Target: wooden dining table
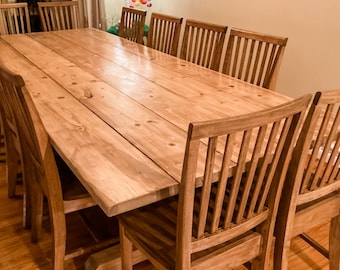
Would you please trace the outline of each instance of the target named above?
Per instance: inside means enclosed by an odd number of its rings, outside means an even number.
[[[288,96],[256,86],[149,48],[96,29],[78,29],[72,30],[0,36],[0,60],[10,69],[23,77],[52,143],[53,147],[65,161],[98,204],[108,216],[113,216],[151,203],[176,194],[180,180],[188,126],[190,122],[229,117],[262,110],[292,100]]]
[[[254,112],[275,106],[291,100],[288,96],[256,86],[164,53],[96,29],[79,29],[53,32],[40,32],[16,35],[0,35],[0,61],[11,70],[21,75],[43,122],[53,147],[65,161],[107,216],[114,216],[177,194],[180,181],[186,141],[188,124],[192,122],[235,116]]]

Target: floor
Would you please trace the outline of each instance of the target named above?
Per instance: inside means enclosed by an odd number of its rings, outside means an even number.
[[[0,256],[0,269],[12,270],[16,269],[25,270],[46,269],[51,269],[49,256],[51,251],[51,244],[48,217],[44,221],[44,227],[41,239],[38,243],[31,243],[30,238],[30,231],[23,228],[22,223],[22,200],[21,196],[11,199],[7,199],[7,186],[5,180],[5,168],[4,163],[0,163]],[[311,248],[302,240],[298,238],[293,240],[291,248],[291,252],[289,262],[289,269],[307,270],[324,270],[329,269],[327,260],[320,254]],[[327,247],[328,239],[328,224],[313,230],[310,234]],[[65,261],[64,269],[69,270],[84,269],[84,263],[88,257],[85,256],[78,258]],[[75,236],[69,241],[74,244],[84,238],[81,232],[75,228],[73,229]],[[139,265],[138,270],[150,270],[155,268],[146,263]]]

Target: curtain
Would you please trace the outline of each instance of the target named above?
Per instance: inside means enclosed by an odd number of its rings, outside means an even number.
[[[83,27],[96,28],[105,30],[107,26],[106,25],[105,15],[104,0],[77,0],[79,1],[79,5],[81,22],[81,26]]]

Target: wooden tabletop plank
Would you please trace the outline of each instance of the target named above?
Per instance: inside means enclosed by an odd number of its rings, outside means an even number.
[[[85,44],[86,49],[111,59],[113,61],[118,61],[119,65],[123,65],[127,62],[125,57],[117,59],[109,54],[102,55],[101,52],[109,53],[113,51],[115,55],[121,51],[124,51],[125,56],[128,56],[129,61],[136,65],[132,54],[140,61],[141,57],[147,60],[143,62],[142,69],[147,62],[148,66],[154,64],[166,68],[166,72],[160,71],[163,73],[162,80],[168,80],[172,81],[177,79],[188,78],[196,79],[191,83],[199,90],[194,92],[196,96],[202,97],[202,89],[206,89],[207,85],[220,94],[214,98],[223,97],[223,91],[230,95],[233,91],[244,92],[244,96],[250,97],[257,100],[269,98],[276,104],[280,104],[283,99],[289,100],[288,96],[273,92],[269,95],[265,94],[268,90],[212,70],[203,67],[199,65],[194,65],[187,61],[132,42],[109,34],[96,29],[86,30],[86,35],[83,33],[84,29],[80,29],[75,33],[66,33],[56,32],[55,34],[72,42],[75,40],[74,35],[78,35],[76,39],[78,44]],[[187,87],[188,80],[184,82],[187,84],[182,84],[180,88],[185,88],[190,98],[191,97],[190,90],[191,87]],[[181,89],[175,89],[176,94],[180,93]],[[115,48],[115,50],[108,50],[108,48]],[[103,45],[104,41],[108,46]],[[143,74],[142,70],[137,71]],[[125,54],[130,51],[130,55]],[[148,72],[146,76],[151,76]],[[98,41],[93,40],[94,37]],[[131,69],[130,65],[128,68]],[[202,87],[204,84],[205,88]]]
[[[85,186],[90,193],[100,205],[107,215],[111,216],[157,200],[162,197],[170,196],[177,192],[177,182],[136,148],[132,145],[85,107],[66,92],[56,82],[52,80],[43,72],[20,56],[0,39],[0,61],[5,62],[7,67],[23,76],[27,87],[33,98],[38,110],[46,112],[40,115],[49,134],[53,133],[53,144],[65,160],[72,160],[73,164],[68,164]]]
[[[230,108],[241,103],[236,98],[243,96],[245,100],[249,99],[249,103],[245,107],[254,109],[254,111],[268,107],[267,102],[269,97],[271,106],[275,104],[281,104],[283,100],[289,101],[290,98],[279,93],[273,92],[268,95],[268,90],[242,81],[218,72],[213,71],[198,65],[195,65],[176,57],[171,56],[138,44],[134,43],[95,29],[91,30],[85,36],[80,29],[80,34],[75,40],[74,35],[69,32],[65,33],[58,32],[54,34],[71,42],[77,41],[79,47],[85,46],[88,51],[111,61],[129,70],[137,74],[147,77],[147,79],[179,95],[179,94],[191,99],[200,104],[211,104],[215,105],[226,101],[226,97],[230,95],[235,96],[235,103],[230,103]],[[122,51],[124,52],[124,57],[117,57]],[[204,95],[205,92],[209,92],[208,96]],[[93,40],[94,37],[101,42]],[[141,58],[145,59],[142,62]],[[243,98],[242,103],[245,103]]]
[[[180,109],[184,114],[191,113],[184,110],[187,108],[198,107],[202,109],[207,108],[203,114],[207,116],[207,119],[222,117],[251,112],[266,108],[280,103],[284,100],[288,101],[289,98],[280,94],[271,92],[268,96],[268,90],[244,83],[224,75],[222,76],[225,85],[233,84],[226,90],[210,86],[204,80],[192,78],[183,82],[183,75],[170,69],[161,72],[159,65],[153,64],[153,72],[147,71],[143,72],[145,63],[138,64],[139,60],[135,61],[135,67],[126,66],[126,60],[122,59],[118,59],[118,64],[123,66],[121,70],[113,69],[111,67],[117,65],[114,55],[110,55],[112,44],[108,45],[103,44],[91,46],[90,38],[86,36],[84,42],[81,41],[82,35],[77,39],[77,44],[71,45],[73,41],[68,35],[62,34],[63,39],[68,39],[70,43],[65,42],[60,47],[60,41],[56,42],[54,38],[47,39],[43,39],[38,36],[33,37],[47,46],[55,50],[66,58],[70,59],[78,65],[99,77],[107,83],[130,96],[132,98],[156,112],[158,111],[162,117],[174,118],[174,110],[167,104],[180,104],[178,100],[178,95],[182,95],[190,99],[191,104],[186,104]],[[154,72],[158,72],[157,78],[152,78]],[[198,115],[198,119],[192,118],[191,121],[202,120]],[[184,122],[181,127],[186,128],[188,123]],[[187,94],[194,90],[195,94]],[[86,49],[81,45],[86,43]],[[105,37],[106,33],[99,32]],[[125,79],[119,81],[117,77]],[[166,77],[170,74],[172,74],[171,78]],[[78,46],[76,52],[74,46]],[[199,68],[205,70],[203,67],[197,66]],[[208,91],[209,95],[204,94]],[[113,54],[117,53],[115,49]],[[166,89],[170,93],[165,92]],[[143,77],[148,76],[148,79]]]

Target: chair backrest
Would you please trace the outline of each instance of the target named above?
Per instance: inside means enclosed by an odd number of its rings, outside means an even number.
[[[144,30],[145,21],[147,12],[146,11],[133,8],[123,7],[122,10],[120,23],[119,28],[119,36],[137,43],[142,44],[143,44]]]
[[[49,2],[38,2],[38,8],[43,31],[51,31],[72,29],[76,29],[80,27],[80,22],[78,0],[73,0],[71,1]]]
[[[299,196],[297,204],[303,204],[329,194],[336,190],[340,190],[340,90],[334,90],[330,91],[316,92],[314,99],[307,116],[296,147],[293,156],[293,161],[290,167],[288,177],[293,179],[301,183],[299,187]]]
[[[225,38],[227,27],[193,20],[187,20],[185,26],[180,55],[180,58],[187,60],[191,62],[214,70],[218,70],[220,63],[221,55]]]
[[[279,70],[284,52],[288,39],[286,38],[248,31],[234,28],[230,32],[224,63],[222,69],[222,73],[226,74],[262,87],[269,89],[274,90]]]
[[[10,3],[6,4],[0,4],[0,35],[9,34],[14,34],[27,33],[31,32],[30,17],[27,3]]]
[[[152,13],[150,23],[148,35],[147,40],[147,46],[152,48],[177,57],[178,46],[181,28],[183,18],[176,17],[162,14],[158,13]]]
[[[182,263],[183,269],[190,269],[190,254],[213,247],[251,231],[257,232],[262,235],[263,252],[270,251],[275,218],[282,187],[294,144],[298,135],[298,131],[304,117],[304,113],[311,99],[311,94],[276,107],[246,115],[224,119],[190,124],[189,128],[181,182],[179,189],[179,206],[177,220],[177,249],[176,260],[189,260]],[[197,189],[196,175],[204,175],[199,181],[203,187]],[[202,141],[207,142],[207,147],[202,147]],[[206,162],[201,163],[203,156]]]

